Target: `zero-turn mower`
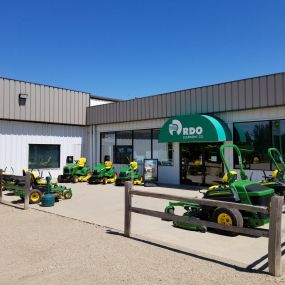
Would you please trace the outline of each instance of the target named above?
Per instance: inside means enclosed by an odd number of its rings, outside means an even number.
[[[220,147],[220,155],[227,172],[225,177],[226,183],[223,185],[201,192],[203,195],[203,199],[208,199],[246,204],[260,206],[269,206],[271,198],[274,194],[274,189],[268,187],[252,181],[248,180],[243,168],[241,153],[238,147],[233,144],[225,144]],[[205,206],[194,203],[184,202],[169,202],[169,205],[165,209],[165,213],[174,213],[176,207],[183,207],[186,211],[183,216],[193,217],[201,219],[215,222],[219,224],[253,228],[261,226],[269,222],[269,216],[261,213],[240,211],[236,209],[223,208],[221,207]],[[230,170],[229,166],[225,158],[224,153],[224,148],[233,148],[237,152],[240,168],[241,181],[237,179],[237,173]],[[173,222],[174,226],[187,229],[205,232],[207,229],[203,226],[193,223],[177,222]]]
[[[102,183],[105,184],[109,183],[113,183],[115,182],[117,177],[115,169],[111,161],[106,161],[103,163],[99,164],[94,167],[91,177],[89,177],[88,182],[90,184]]]
[[[29,196],[29,200],[30,204],[35,204],[40,203],[43,196],[47,193],[48,189],[47,184],[47,180],[44,180],[33,172],[31,172],[31,178]],[[50,193],[54,195],[56,199],[71,199],[72,197],[72,191],[71,189],[64,186],[60,186],[56,184],[50,182]],[[8,191],[13,191],[14,195],[18,196],[22,199],[24,199],[25,193],[24,186],[25,188],[25,181],[24,179],[22,180],[17,180],[15,184],[11,185],[7,185],[7,187],[6,187]],[[27,172],[23,170],[23,176],[25,176]]]
[[[278,149],[274,148],[269,148],[268,150],[268,154],[275,168],[271,176],[267,176],[265,172],[264,173],[264,177],[265,179],[260,182],[260,184],[274,189],[275,193],[280,196],[285,196],[285,180],[284,176],[285,168],[285,164],[282,156]]]

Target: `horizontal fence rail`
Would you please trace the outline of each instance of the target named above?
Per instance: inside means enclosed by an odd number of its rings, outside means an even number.
[[[196,198],[181,196],[166,194],[156,193],[137,190],[131,190],[130,193],[132,195],[148,197],[156,198],[161,199],[179,201],[196,203],[200,205],[211,206],[230,208],[252,212],[257,212],[265,214],[269,214],[269,210],[268,207],[260,206],[255,206],[237,203],[227,202],[215,200]]]
[[[131,212],[154,217],[170,221],[190,223],[220,230],[232,232],[258,237],[264,237],[268,238],[268,261],[269,273],[275,276],[281,276],[281,222],[284,197],[274,196],[271,199],[270,207],[248,205],[244,204],[220,201],[200,198],[193,198],[175,195],[165,194],[145,191],[133,190],[133,186],[131,182],[126,182],[125,187],[125,207],[124,234],[126,237],[130,237],[131,231]],[[132,197],[133,195],[137,196],[175,201],[179,201],[195,203],[201,205],[234,209],[251,212],[256,212],[266,214],[270,216],[269,229],[270,230],[257,228],[249,228],[234,226],[223,225],[210,221],[204,220],[194,217],[180,216],[173,214],[146,209],[135,207],[132,206]]]
[[[16,181],[16,183],[22,182],[21,183],[24,185],[18,186],[15,187],[23,189],[24,193],[25,193],[24,200],[24,204],[23,209],[25,209],[25,210],[29,208],[29,201],[31,182],[31,176],[30,172],[26,172],[26,175],[24,176],[20,176],[8,174],[5,174],[3,170],[1,168],[0,171],[0,203],[7,205],[11,205],[14,206],[11,202],[3,200],[3,189],[5,186],[5,180],[8,179],[12,179]]]

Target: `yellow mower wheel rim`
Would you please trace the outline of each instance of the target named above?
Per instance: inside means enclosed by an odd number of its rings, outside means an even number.
[[[65,194],[65,198],[68,199],[70,199],[72,196],[71,192],[66,192]]]
[[[231,216],[226,213],[220,213],[217,218],[218,224],[229,225],[233,225],[232,219]]]
[[[31,201],[33,202],[37,202],[40,198],[40,197],[39,193],[35,192],[36,193],[32,193],[31,196]]]

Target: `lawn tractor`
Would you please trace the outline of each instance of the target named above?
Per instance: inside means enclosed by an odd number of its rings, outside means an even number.
[[[101,183],[105,184],[109,183],[113,183],[115,182],[117,177],[115,169],[113,166],[111,161],[106,161],[103,163],[99,164],[94,167],[93,172],[91,176],[88,180],[88,183],[91,184]]]
[[[225,177],[226,183],[217,187],[205,191],[201,191],[203,194],[203,199],[208,199],[246,204],[260,206],[269,206],[271,198],[274,194],[274,189],[268,187],[252,181],[248,180],[243,168],[241,153],[238,147],[232,144],[225,144],[220,147],[220,154],[227,172]],[[186,211],[182,216],[192,217],[215,222],[219,224],[253,228],[261,226],[269,222],[269,218],[268,215],[255,212],[247,212],[234,209],[200,205],[195,203],[183,202],[169,202],[169,205],[165,209],[165,213],[174,213],[176,207],[183,207]],[[237,179],[237,173],[230,170],[228,163],[225,159],[224,152],[224,148],[232,148],[237,152],[240,168],[241,181]],[[174,226],[192,230],[198,230],[204,232],[207,230],[204,226],[198,225],[194,223],[178,222],[174,222]]]
[[[143,183],[143,179],[141,174],[138,168],[138,166],[137,162],[133,161],[126,166],[120,169],[119,175],[115,182],[116,187],[117,186],[124,185],[125,182],[128,181],[133,181],[133,184],[136,185],[140,185]]]
[[[285,164],[281,154],[278,149],[274,148],[269,148],[268,150],[268,154],[271,160],[275,167],[275,169],[272,174],[271,176],[267,176],[265,172],[264,173],[264,177],[265,179],[260,182],[260,184],[274,189],[275,193],[280,196],[285,196],[285,180],[284,176],[285,168]],[[279,160],[279,164],[278,162],[277,160]]]
[[[63,169],[63,174],[58,176],[58,179],[57,179],[59,183],[70,182],[76,183],[80,181],[81,182],[86,181],[90,178],[91,174],[89,172],[89,168],[86,164],[87,159],[85,158],[81,158],[77,161],[74,161],[74,163],[70,163],[65,165]]]
[[[29,194],[29,200],[30,204],[36,204],[40,202],[43,196],[47,193],[48,189],[47,180],[49,179],[46,179],[45,183],[39,183],[35,178],[34,180],[34,176],[31,172],[31,182]],[[72,191],[71,189],[64,186],[60,186],[56,184],[52,184],[50,181],[50,193],[54,195],[57,200],[62,199],[71,199],[72,195]],[[7,190],[13,191],[14,194],[22,199],[24,199],[25,193],[24,186],[25,188],[25,181],[23,180],[21,181],[17,181],[17,183],[13,185],[7,186]],[[26,172],[23,172],[24,176],[25,176]]]

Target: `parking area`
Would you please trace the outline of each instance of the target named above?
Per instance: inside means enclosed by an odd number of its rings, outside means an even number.
[[[268,239],[243,236],[229,237],[210,232],[203,233],[185,230],[173,227],[171,222],[166,222],[159,219],[141,215],[132,214],[132,234],[142,239],[165,245],[203,256],[224,260],[232,264],[237,264],[245,268],[260,269],[266,269]],[[107,227],[119,232],[123,232],[124,222],[124,187],[117,187],[111,184],[105,185],[89,185],[85,183],[79,183],[77,184],[64,184],[69,187],[72,187],[73,195],[72,200],[63,200],[56,203],[54,207],[45,208],[38,205],[31,205],[32,208],[43,211],[91,223]],[[134,186],[134,189],[193,197],[199,197],[202,195],[198,191],[164,187],[152,187]],[[133,206],[146,208],[159,211],[163,211],[167,204],[167,200],[162,200],[135,196],[133,199]],[[9,195],[7,191],[4,195],[5,200],[15,201],[19,198]],[[285,230],[285,221],[282,219],[283,227]],[[281,234],[284,236],[284,229]]]

